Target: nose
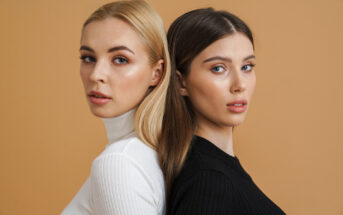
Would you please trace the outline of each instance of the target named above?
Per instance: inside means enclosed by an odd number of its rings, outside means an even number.
[[[239,72],[241,71],[232,71],[232,76],[230,90],[231,93],[234,94],[240,93],[245,91],[246,89],[246,84],[245,79],[241,73]]]
[[[106,83],[108,75],[109,67],[105,61],[101,60],[99,60],[96,64],[90,76],[90,80],[94,82],[102,83]]]

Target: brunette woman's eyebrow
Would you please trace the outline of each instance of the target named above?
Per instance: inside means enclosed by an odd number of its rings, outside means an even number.
[[[79,50],[79,51],[84,50],[91,52],[93,52],[94,54],[95,51],[89,47],[87,46],[81,46]]]
[[[219,60],[226,61],[231,63],[233,61],[229,58],[218,56],[214,56],[216,57],[212,57],[207,59],[202,62],[205,63],[212,61],[217,60]]]
[[[243,61],[250,60],[251,59],[255,59],[255,55],[249,55],[249,56],[243,59]]]
[[[125,46],[115,46],[117,47],[113,47],[108,50],[109,53],[112,52],[120,50],[125,50],[131,52],[133,54],[135,54],[132,50]]]
[[[211,61],[218,60],[226,61],[230,63],[232,63],[232,59],[224,57],[219,56],[215,56],[210,58],[209,58],[203,61],[203,63],[206,63]],[[246,57],[242,60],[245,61],[252,59],[255,59],[255,55],[250,55]]]

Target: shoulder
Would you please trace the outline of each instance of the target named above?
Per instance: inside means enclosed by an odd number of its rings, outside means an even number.
[[[187,180],[194,177],[196,174],[199,178],[201,175],[208,174],[214,175],[216,174],[219,176],[224,177],[228,177],[227,171],[227,167],[224,162],[217,157],[214,156],[210,154],[197,149],[198,148],[194,148],[189,151],[189,152],[183,167],[180,173],[177,178],[180,180]]]
[[[105,150],[93,161],[91,169],[91,179],[93,192],[101,192],[105,193],[109,192],[124,195],[131,193],[136,196],[144,196],[157,205],[162,205],[161,199],[164,197],[164,186],[163,175],[158,163],[157,155],[155,151],[146,145],[135,136],[131,136],[131,137],[118,141],[107,146]]]
[[[221,193],[226,192],[226,194],[232,194],[233,184],[232,178],[228,172],[227,168],[223,162],[217,158],[210,155],[199,150],[191,149],[188,155],[184,165],[181,171],[174,181],[173,186],[172,194],[178,196],[187,195],[192,195],[201,192],[206,196],[208,196],[208,193]]]
[[[172,189],[171,206],[172,214],[227,214],[232,208],[227,205],[231,205],[233,192],[233,187],[231,182],[225,175],[218,171],[212,170],[199,170],[193,175],[189,177],[181,183],[176,182]]]
[[[232,182],[226,175],[219,171],[215,170],[203,169],[205,170],[198,170],[188,177],[183,179],[182,181],[177,178],[173,186],[173,190],[175,191],[182,192],[188,192],[194,190],[200,190],[203,192],[214,192],[218,193],[218,191],[221,192],[225,190],[231,190],[233,186],[232,187]]]
[[[156,151],[151,148],[142,142],[136,135],[132,135],[132,136],[118,141],[114,143],[107,145],[105,150],[93,161],[93,167],[100,163],[104,163],[109,162],[108,165],[120,166],[124,166],[128,165],[133,168],[137,168],[148,173],[151,175],[162,175],[162,173],[159,166],[158,159]]]
[[[149,157],[157,157],[156,152],[156,151],[151,148],[144,143],[137,137],[135,133],[124,139],[122,139],[118,141],[107,145],[104,151],[100,154],[98,158],[103,157],[109,154],[124,154],[130,157],[137,158],[145,155]]]

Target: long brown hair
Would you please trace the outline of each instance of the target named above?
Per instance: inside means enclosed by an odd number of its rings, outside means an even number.
[[[180,93],[180,82],[178,79],[177,70],[185,79],[189,73],[190,66],[194,58],[212,43],[226,36],[239,32],[247,36],[253,45],[253,37],[251,32],[247,25],[238,17],[226,11],[216,11],[210,7],[205,9],[199,9],[188,12],[176,19],[169,28],[167,36],[172,67],[170,83],[167,94],[166,107],[163,120],[162,133],[158,150],[160,162],[165,176],[167,193],[167,200],[170,199],[170,193],[173,182],[175,178],[181,170],[190,146],[192,136],[196,127],[196,120],[193,113],[193,108],[187,96],[182,97]]]
[[[91,15],[85,22],[83,26],[83,30],[89,23],[96,21],[100,21],[111,17],[120,19],[126,22],[132,26],[140,36],[146,48],[150,61],[151,65],[155,65],[160,59],[163,59],[163,73],[158,85],[148,91],[148,93],[139,105],[135,114],[135,126],[138,137],[147,145],[156,150],[159,142],[158,139],[161,134],[163,113],[165,112],[165,102],[170,76],[170,61],[165,30],[162,20],[155,10],[143,0],[125,0],[123,1],[118,1],[106,4],[102,6],[94,12]]]

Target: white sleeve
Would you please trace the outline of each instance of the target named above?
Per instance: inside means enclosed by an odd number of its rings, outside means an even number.
[[[144,171],[136,162],[126,155],[122,154],[107,154],[100,157],[93,161],[91,172],[91,185],[93,205],[96,214],[107,215],[128,215],[147,214],[152,215],[157,214],[157,209],[155,199],[151,187],[152,186],[151,182]]]

